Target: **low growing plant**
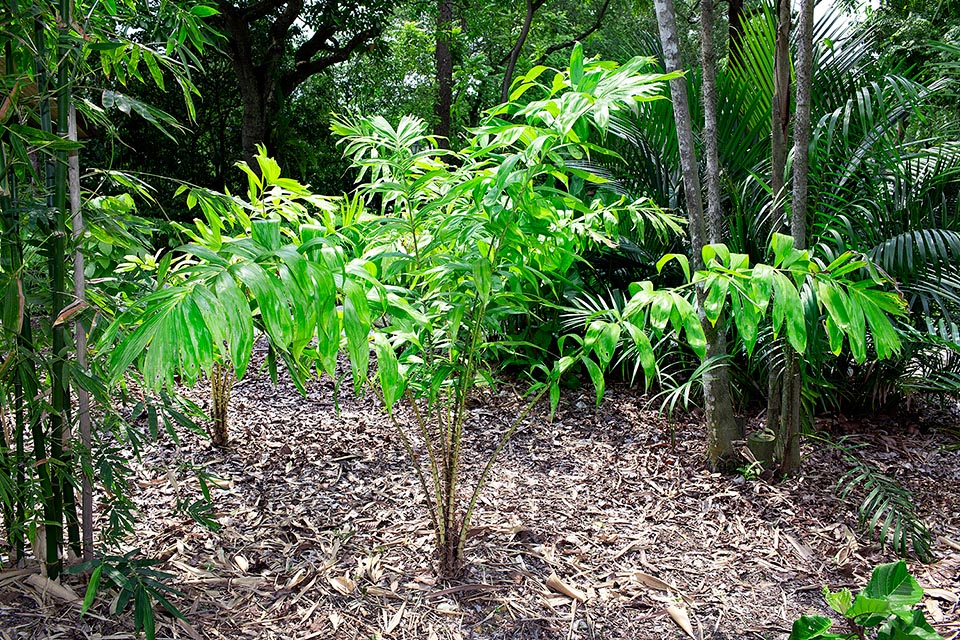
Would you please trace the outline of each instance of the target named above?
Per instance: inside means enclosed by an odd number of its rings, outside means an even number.
[[[927,621],[922,610],[914,607],[923,599],[923,590],[909,572],[903,560],[877,566],[864,590],[854,596],[850,590],[845,588],[835,592],[824,586],[823,591],[826,602],[841,617],[837,622],[825,616],[803,616],[794,622],[789,640],[865,640],[869,638],[879,640],[944,640]]]

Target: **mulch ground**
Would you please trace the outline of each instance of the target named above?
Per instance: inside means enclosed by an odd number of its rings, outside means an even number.
[[[598,410],[589,390],[565,392],[558,416],[550,423],[544,407],[530,414],[503,452],[477,506],[465,573],[455,581],[438,580],[432,568],[433,542],[426,506],[399,437],[372,397],[341,390],[337,410],[332,382],[316,382],[305,399],[285,382],[274,388],[265,374],[236,384],[231,405],[232,447],[216,450],[207,440],[187,433],[177,445],[166,438],[143,454],[132,489],[142,517],[130,546],[161,560],[184,595],[173,599],[190,622],[179,621],[158,611],[158,637],[208,639],[536,639],[786,638],[793,620],[804,613],[826,613],[821,587],[862,589],[874,565],[895,559],[856,529],[856,506],[837,499],[834,485],[849,466],[835,450],[805,444],[802,474],[783,482],[708,473],[704,468],[704,435],[694,415],[671,421],[646,408],[646,399],[635,390],[614,386]],[[945,446],[956,441],[939,431],[893,424],[881,416],[857,421],[851,440],[865,444],[860,453],[915,492],[920,512],[936,534],[936,564],[911,563],[911,570],[930,594],[924,602],[928,617],[946,638],[960,637],[960,493],[960,453]],[[27,573],[0,572],[0,638],[132,638],[130,615],[110,621],[108,593],[82,618],[68,594],[47,593]],[[468,430],[468,461],[484,460],[523,403],[506,385],[474,402]],[[210,532],[173,508],[178,499],[195,499],[199,492],[190,466],[203,467],[220,479],[212,489],[219,532]],[[82,595],[83,580],[71,575],[66,583]],[[478,474],[478,462],[467,473],[467,486]]]

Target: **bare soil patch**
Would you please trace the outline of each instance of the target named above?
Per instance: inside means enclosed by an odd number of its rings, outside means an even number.
[[[175,601],[190,621],[187,625],[158,611],[158,637],[218,639],[406,638],[411,639],[660,639],[689,637],[674,620],[687,615],[694,638],[785,638],[794,619],[803,613],[825,612],[820,586],[863,588],[874,565],[894,559],[855,531],[855,505],[841,504],[832,491],[847,464],[829,448],[806,446],[802,475],[778,484],[708,473],[703,467],[703,433],[693,416],[672,423],[648,409],[638,391],[614,386],[598,410],[589,392],[566,391],[557,417],[549,423],[545,405],[526,420],[502,454],[478,507],[465,575],[453,582],[437,581],[431,567],[433,541],[425,505],[399,438],[371,395],[358,398],[344,387],[337,410],[330,380],[315,383],[305,399],[286,381],[275,388],[264,374],[236,384],[231,407],[233,447],[223,451],[188,433],[178,445],[167,438],[144,453],[133,490],[143,518],[132,543],[177,576],[175,586],[186,594]],[[943,447],[951,440],[936,430],[888,429],[882,417],[859,424],[864,454],[916,492],[921,512],[938,536],[936,564],[910,564],[922,587],[942,590],[925,600],[928,616],[946,638],[960,637],[960,545],[960,453]],[[0,638],[131,638],[129,619],[106,621],[107,597],[81,620],[76,606],[41,594],[19,574],[0,572]],[[484,395],[473,405],[468,444],[477,460],[489,452],[518,410],[519,398],[506,386]],[[187,465],[203,466],[223,480],[213,493],[220,532],[212,533],[172,509],[178,498],[195,497],[199,489]],[[66,581],[82,594],[82,580],[69,576]]]

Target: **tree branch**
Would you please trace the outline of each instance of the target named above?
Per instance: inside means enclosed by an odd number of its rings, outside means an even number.
[[[509,89],[512,82],[513,73],[522,48],[529,33],[533,17],[537,10],[542,7],[546,0],[526,0],[526,11],[521,31],[514,46],[509,53],[507,57],[507,65],[501,87],[501,102],[507,102],[509,95]]]
[[[595,32],[601,27],[603,18],[610,4],[610,0],[605,0],[597,14],[595,22],[587,29],[573,38],[563,42],[552,45],[546,49],[543,55],[537,60],[535,64],[539,65],[544,63],[547,57],[553,53],[575,45],[576,43],[585,39]]]
[[[352,53],[382,33],[382,27],[378,24],[356,33],[343,47],[332,48],[330,53],[322,57],[309,60],[298,61],[294,71],[282,75],[281,84],[283,95],[288,95],[305,80],[329,67],[348,59]]]

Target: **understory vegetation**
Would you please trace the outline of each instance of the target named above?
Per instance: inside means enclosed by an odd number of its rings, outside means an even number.
[[[628,383],[665,417],[693,411],[703,426],[706,468],[771,483],[802,473],[802,446],[837,449],[849,467],[835,488],[840,499],[857,506],[859,533],[897,557],[936,560],[935,531],[896,474],[867,464],[840,435],[820,432],[818,418],[876,412],[906,417],[914,407],[955,403],[960,392],[960,49],[955,45],[960,16],[952,9],[882,7],[867,14],[831,9],[814,21],[813,0],[731,3],[724,20],[714,20],[715,4],[655,0],[652,12],[612,0],[583,3],[542,0],[466,11],[451,4],[242,2],[5,2],[0,30],[0,296],[0,502],[3,517],[0,569],[34,567],[52,584],[67,572],[86,579],[85,613],[106,590],[114,594],[112,614],[132,609],[134,631],[156,636],[154,603],[180,618],[166,571],[131,547],[137,517],[127,479],[145,447],[192,431],[229,453],[231,390],[249,374],[256,345],[264,345],[271,379],[289,378],[304,395],[319,377],[332,380],[339,394],[371,394],[401,441],[433,532],[435,574],[454,581],[468,568],[476,507],[511,437],[540,403],[554,416],[569,389],[586,387],[599,406],[611,381]],[[861,638],[940,637],[915,608],[923,593],[902,562],[880,565],[863,593],[824,592],[848,628],[838,633],[830,618],[808,616],[795,623],[791,638]],[[492,442],[470,447],[472,402],[507,383],[523,398]],[[177,508],[210,530],[219,527],[209,472],[196,467],[199,494]],[[209,383],[210,416],[181,392]],[[677,30],[682,15],[696,16],[697,29]],[[894,35],[902,57],[884,48]],[[927,34],[919,45],[907,27]]]

